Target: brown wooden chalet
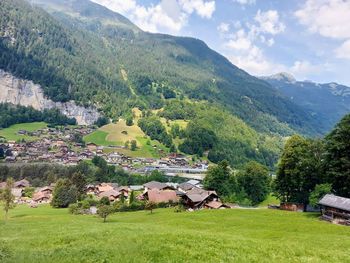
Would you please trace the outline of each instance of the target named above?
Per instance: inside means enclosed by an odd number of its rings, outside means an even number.
[[[186,207],[194,209],[198,209],[203,207],[207,204],[213,201],[219,201],[219,197],[215,191],[209,191],[198,188],[194,188],[189,191],[187,191],[185,195],[182,196],[182,199]]]
[[[350,199],[330,194],[326,194],[319,202],[320,207],[321,206],[322,219],[335,223],[343,224],[346,225],[350,225]]]

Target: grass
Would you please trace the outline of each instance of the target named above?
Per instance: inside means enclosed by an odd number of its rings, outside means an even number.
[[[280,200],[276,198],[276,197],[271,194],[263,201],[263,202],[258,205],[261,207],[267,207],[269,204],[274,205],[278,205],[280,204]]]
[[[4,129],[0,130],[0,137],[4,137],[8,140],[12,140],[17,141],[23,139],[27,141],[32,141],[36,139],[38,139],[38,137],[25,135],[20,135],[19,136],[18,131],[23,130],[29,131],[31,132],[47,127],[47,124],[44,122],[34,122],[30,123],[26,123],[16,124]]]
[[[116,123],[112,123],[104,126],[92,133],[84,137],[84,142],[92,142],[98,145],[107,146],[111,145],[115,145],[124,146],[125,142],[129,141],[136,140],[138,148],[134,151],[127,149],[118,149],[118,152],[125,154],[128,156],[133,157],[158,158],[159,154],[157,150],[152,147],[155,145],[160,149],[166,150],[168,149],[157,141],[151,141],[150,145],[147,144],[148,138],[141,129],[135,124],[131,126],[127,126],[125,120],[121,119]],[[138,116],[140,113],[134,110],[134,114]],[[108,153],[114,150],[107,149]]]
[[[84,137],[84,141],[87,143],[94,143],[98,145],[105,146],[113,145],[117,145],[116,142],[107,141],[107,139],[108,133],[101,130],[97,130],[92,133],[87,135]]]
[[[107,223],[102,223],[102,219],[92,216],[77,216],[68,214],[67,209],[53,209],[47,206],[41,206],[35,209],[20,205],[10,212],[10,219],[6,222],[0,221],[0,255],[11,255],[0,259],[2,263],[13,262],[68,262],[72,263],[77,262],[350,262],[350,228],[319,221],[317,214],[297,213],[265,209],[209,210],[193,212],[174,213],[172,209],[156,209],[153,214],[145,211],[122,213],[118,213],[108,218]]]

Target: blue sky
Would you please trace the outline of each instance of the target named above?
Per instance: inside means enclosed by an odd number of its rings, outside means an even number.
[[[318,82],[335,82],[350,85],[350,0],[92,0],[124,15],[145,31],[165,33],[182,36],[190,36],[204,40],[210,47],[227,57],[232,63],[254,75],[270,75],[280,72],[287,72],[292,74],[299,80],[310,80]]]

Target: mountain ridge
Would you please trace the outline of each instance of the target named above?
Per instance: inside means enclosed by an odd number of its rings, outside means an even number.
[[[318,83],[311,81],[299,81],[289,74],[287,79],[285,73],[280,73],[274,75],[261,78],[269,83],[311,114],[320,121],[323,127],[323,131],[326,132],[332,128],[342,117],[350,112],[350,87],[333,82],[329,83]]]

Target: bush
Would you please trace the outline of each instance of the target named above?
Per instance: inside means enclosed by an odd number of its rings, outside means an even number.
[[[76,214],[74,215],[79,214],[80,214],[80,208],[78,204],[76,203],[72,204],[70,204],[68,208],[68,210],[70,214]]]

